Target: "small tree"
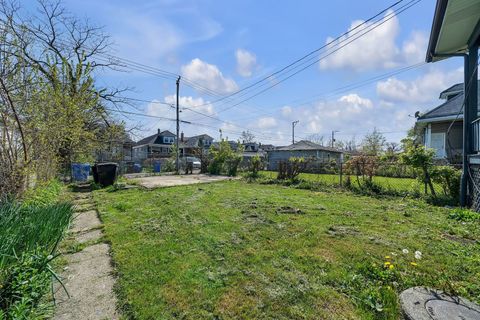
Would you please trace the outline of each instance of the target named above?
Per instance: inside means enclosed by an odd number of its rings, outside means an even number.
[[[386,140],[384,136],[375,128],[373,131],[365,136],[362,142],[362,148],[364,153],[368,155],[374,156],[378,156],[383,150],[386,143]]]
[[[263,163],[261,157],[258,155],[254,155],[250,160],[248,169],[249,171],[249,176],[252,178],[257,178],[258,176],[258,172],[262,169]]]
[[[238,150],[233,150],[227,140],[222,140],[217,147],[213,145],[210,149],[211,160],[208,169],[209,173],[214,174],[225,174],[231,176],[236,176],[238,167],[242,159],[243,147],[239,144]]]
[[[291,157],[288,161],[279,163],[277,179],[282,180],[288,179],[292,181],[295,181],[300,173],[305,169],[307,163],[304,157]]]
[[[427,186],[429,187],[432,195],[436,198],[436,195],[433,184],[431,178],[431,174],[433,167],[433,159],[436,152],[432,149],[428,149],[421,145],[412,144],[407,146],[407,148],[403,154],[401,155],[401,159],[404,164],[410,165],[414,168],[420,170],[422,174],[421,178],[423,183],[425,184],[425,193],[427,190]]]

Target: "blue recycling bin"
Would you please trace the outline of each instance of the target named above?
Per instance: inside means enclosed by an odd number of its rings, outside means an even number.
[[[142,166],[140,164],[136,163],[133,165],[133,169],[134,173],[140,173],[142,170]]]
[[[88,179],[89,174],[90,170],[90,164],[86,163],[73,163],[71,166],[72,176],[72,180],[75,182],[86,182]]]
[[[160,173],[161,171],[161,162],[159,161],[155,161],[153,165],[153,169],[154,173]]]

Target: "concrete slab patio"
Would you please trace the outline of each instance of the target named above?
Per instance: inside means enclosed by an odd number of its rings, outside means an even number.
[[[190,175],[172,175],[154,176],[132,179],[141,186],[147,188],[151,188],[166,187],[184,185],[215,182],[229,180],[238,179],[238,177],[215,176],[203,174],[192,174]]]

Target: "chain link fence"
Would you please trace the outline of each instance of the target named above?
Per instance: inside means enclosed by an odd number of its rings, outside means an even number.
[[[380,194],[421,197],[426,196],[444,200],[449,204],[455,202],[458,195],[460,184],[460,171],[455,166],[434,166],[428,170],[427,178],[424,171],[398,162],[374,162],[354,163],[350,162],[338,163],[334,161],[329,163],[312,161],[302,165],[296,178],[300,181],[313,183],[320,185],[349,188],[354,190]],[[277,179],[279,173],[275,171],[264,171],[263,176],[270,179]],[[480,182],[480,167],[474,173]],[[480,199],[476,200],[480,203]]]

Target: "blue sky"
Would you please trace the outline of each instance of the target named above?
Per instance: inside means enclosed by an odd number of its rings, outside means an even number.
[[[461,82],[463,61],[458,58],[427,65],[357,88],[336,93],[332,90],[424,61],[425,53],[435,5],[435,0],[424,0],[369,33],[304,71],[249,101],[233,107],[241,98],[228,102],[210,103],[218,98],[182,84],[180,95],[181,104],[207,114],[210,118],[184,110],[181,115],[183,119],[202,125],[181,125],[186,135],[208,133],[218,140],[218,129],[223,129],[223,137],[238,139],[238,133],[249,128],[261,142],[288,145],[291,139],[291,121],[299,120],[296,130],[297,140],[314,133],[328,136],[331,130],[338,130],[337,139],[349,139],[353,137],[360,142],[365,133],[376,127],[391,141],[398,141],[414,123],[412,116],[417,110],[425,111],[439,104],[438,93],[455,82]],[[64,4],[72,14],[89,19],[92,23],[104,26],[114,42],[113,54],[181,75],[222,95],[229,94],[250,84],[326,43],[330,37],[336,37],[394,2],[369,0],[361,1],[342,0],[332,1],[194,1],[166,0],[144,1],[106,0],[65,0]],[[103,85],[133,87],[134,91],[124,95],[151,101],[174,102],[175,81],[137,72],[109,72],[98,75],[98,83]],[[129,126],[141,125],[142,129],[136,132],[138,138],[155,132],[157,128],[174,130],[175,123],[150,118],[129,116],[126,120]],[[152,103],[140,103],[136,106],[143,112],[152,115],[173,117],[174,113],[168,106]],[[268,83],[274,83],[279,79],[273,78]]]

